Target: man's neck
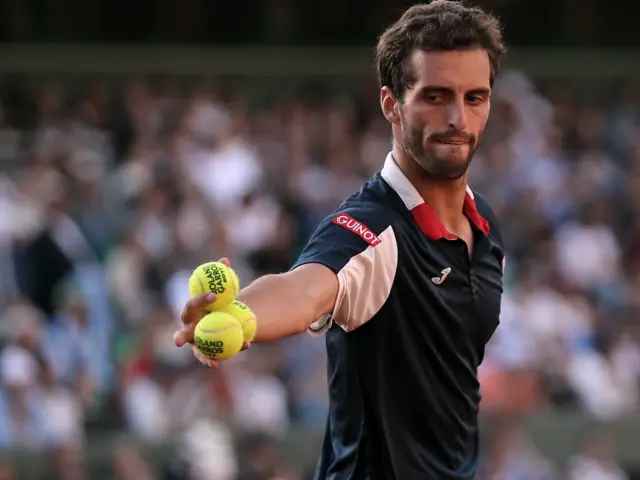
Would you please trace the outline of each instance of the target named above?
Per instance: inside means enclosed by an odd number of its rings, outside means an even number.
[[[438,218],[448,230],[454,232],[459,230],[464,222],[468,222],[463,212],[464,200],[465,200],[468,174],[465,174],[462,178],[453,180],[441,179],[434,179],[425,174],[424,170],[400,148],[394,146],[393,157],[400,168],[425,202],[434,212]]]

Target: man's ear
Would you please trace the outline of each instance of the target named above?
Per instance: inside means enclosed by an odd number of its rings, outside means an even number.
[[[400,103],[393,95],[390,89],[386,86],[381,89],[380,94],[380,103],[383,114],[386,119],[393,125],[400,125]]]

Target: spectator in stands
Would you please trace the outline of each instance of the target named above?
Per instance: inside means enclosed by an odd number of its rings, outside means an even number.
[[[622,469],[612,457],[612,442],[606,431],[598,429],[589,432],[582,438],[579,453],[570,460],[568,468],[568,480],[628,480],[628,477]]]

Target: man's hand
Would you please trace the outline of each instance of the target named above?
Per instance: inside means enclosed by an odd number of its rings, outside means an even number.
[[[207,293],[190,299],[185,305],[181,314],[182,328],[174,334],[174,343],[179,347],[189,344],[196,358],[203,364],[210,367],[217,367],[217,362],[208,358],[201,354],[193,344],[194,340],[194,331],[196,326],[200,319],[208,313],[205,309],[206,306],[217,298],[215,293]],[[230,267],[230,261],[226,258],[223,258],[219,261]],[[242,350],[249,348],[249,343],[244,343]]]

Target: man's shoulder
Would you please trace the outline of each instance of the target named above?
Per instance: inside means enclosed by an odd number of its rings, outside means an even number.
[[[362,194],[357,194],[344,201],[341,205],[322,220],[309,240],[294,267],[307,263],[315,262],[322,263],[336,271],[340,270],[350,259],[359,255],[368,249],[383,250],[391,255],[397,248],[393,227],[397,217],[393,210],[381,200],[372,198],[363,198]]]
[[[382,178],[380,174],[376,174],[367,182],[363,185],[361,189],[344,200],[339,207],[332,212],[325,218],[324,223],[328,224],[343,221],[347,216],[365,224],[374,232],[380,233],[390,226],[400,218],[397,208],[399,199]]]
[[[380,200],[366,199],[355,196],[348,199],[326,217],[322,223],[327,226],[333,225],[356,233],[365,227],[377,235],[379,235],[394,223],[397,218],[396,214],[390,207]]]

